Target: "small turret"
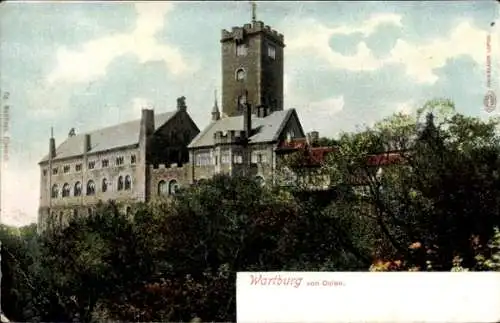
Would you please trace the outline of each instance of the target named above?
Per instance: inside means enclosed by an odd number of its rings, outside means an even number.
[[[220,113],[218,106],[217,99],[217,93],[215,90],[215,95],[214,106],[212,110],[212,121],[217,121],[221,118]]]

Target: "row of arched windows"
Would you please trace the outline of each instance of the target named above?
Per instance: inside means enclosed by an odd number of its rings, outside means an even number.
[[[119,175],[117,182],[117,191],[130,190],[132,183],[131,178],[128,174],[124,177]],[[86,195],[89,196],[95,195],[96,191],[96,186],[94,180],[88,180],[86,187]],[[62,187],[61,194],[62,198],[71,196],[71,188],[70,184],[66,183]],[[79,181],[74,184],[73,189],[73,196],[77,197],[82,195],[82,185]],[[54,184],[51,189],[51,197],[56,199],[59,195],[59,186],[56,184]],[[105,177],[101,182],[101,192],[107,192],[110,184]]]
[[[158,195],[162,196],[175,194],[179,187],[179,185],[177,181],[176,180],[172,180],[167,183],[166,181],[162,180],[158,183]]]

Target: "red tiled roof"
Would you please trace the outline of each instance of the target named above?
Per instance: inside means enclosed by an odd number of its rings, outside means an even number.
[[[306,138],[299,138],[301,139],[296,139],[289,141],[283,141],[279,146],[279,148],[284,149],[305,149],[307,146],[308,145],[307,140]]]
[[[337,147],[311,147],[305,138],[295,139],[291,141],[284,141],[279,145],[279,149],[288,150],[300,150],[304,152],[304,166],[320,166],[325,160],[327,154],[336,151]],[[400,152],[388,152],[367,156],[367,162],[369,166],[382,166],[394,164],[403,163],[404,159]]]

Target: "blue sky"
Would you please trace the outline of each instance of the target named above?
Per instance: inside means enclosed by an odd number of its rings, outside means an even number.
[[[4,221],[10,224],[35,221],[39,195],[39,171],[37,163],[47,152],[51,126],[53,126],[57,144],[62,142],[72,126],[80,132],[139,118],[141,107],[150,106],[161,112],[174,109],[177,97],[184,95],[191,115],[200,128],[206,126],[209,119],[215,89],[221,91],[220,30],[250,22],[251,8],[249,2],[175,2],[171,3],[95,2],[84,3],[6,2],[0,4],[0,89],[11,93],[7,103],[11,106],[10,156],[3,182]],[[482,117],[498,114],[498,110],[488,114],[481,105],[486,90],[486,36],[492,34],[492,86],[498,89],[498,72],[500,68],[498,50],[499,38],[498,27],[490,27],[490,22],[499,21],[499,6],[495,1],[459,2],[326,2],[257,2],[257,17],[285,35],[285,108],[296,108],[306,131],[317,129],[322,135],[334,136],[341,131],[353,131],[357,125],[370,124],[395,112],[411,113],[427,100],[436,97],[450,98],[456,103],[458,111],[467,115]]]

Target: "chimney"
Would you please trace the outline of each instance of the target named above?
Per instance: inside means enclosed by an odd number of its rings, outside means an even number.
[[[185,101],[186,98],[184,96],[177,98],[177,110],[180,111],[186,111],[187,109],[187,107]]]
[[[144,134],[147,136],[152,135],[155,129],[154,110],[152,109],[142,109],[141,115],[140,130],[141,135]]]
[[[307,134],[307,138],[310,144],[317,142],[319,139],[319,132],[317,131],[312,131]]]
[[[247,138],[250,138],[252,131],[252,122],[251,117],[252,119],[251,105],[248,103],[246,103],[244,109],[244,130]]]
[[[85,134],[84,137],[84,143],[83,152],[86,153],[90,151],[91,149],[91,139],[90,134]]]

